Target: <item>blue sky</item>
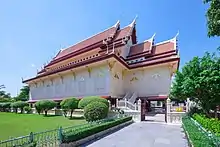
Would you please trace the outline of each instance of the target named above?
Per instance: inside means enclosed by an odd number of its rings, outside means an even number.
[[[40,68],[45,62],[50,60],[58,51],[61,47],[64,48],[76,43],[115,24],[118,19],[121,23],[121,27],[128,25],[138,14],[137,25],[137,37],[139,42],[149,38],[156,32],[156,43],[174,37],[179,29],[179,46],[181,58],[181,66],[195,56],[201,56],[206,51],[215,51],[220,44],[220,38],[208,38],[207,33],[205,13],[208,6],[203,4],[202,0],[159,0],[150,0],[134,1],[128,0],[124,1],[112,0],[88,1],[80,0],[76,1],[72,0],[55,0],[51,1],[47,0],[28,0],[18,1],[6,0],[0,2],[0,63],[1,67],[0,72],[0,84],[5,84],[6,88],[5,90],[9,92],[14,96],[23,84],[21,82],[21,77],[28,78],[36,75],[37,68]]]

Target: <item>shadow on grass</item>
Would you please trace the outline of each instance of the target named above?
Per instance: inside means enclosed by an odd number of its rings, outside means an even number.
[[[60,117],[62,115],[43,115],[43,117]]]
[[[75,116],[72,116],[72,118],[68,117],[69,120],[81,120],[86,119],[82,116],[77,116],[79,117]]]

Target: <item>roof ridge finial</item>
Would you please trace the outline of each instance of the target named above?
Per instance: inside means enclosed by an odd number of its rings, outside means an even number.
[[[179,34],[179,29],[178,31],[174,38],[176,39],[177,38]]]
[[[157,33],[154,33],[151,38],[148,39],[143,42],[145,42],[149,41],[153,42],[154,38],[156,34]]]
[[[128,26],[133,27],[136,23],[136,22],[138,15],[136,15],[134,19],[130,25]]]
[[[120,20],[118,20],[115,25],[112,26],[114,27],[118,27],[120,24]]]

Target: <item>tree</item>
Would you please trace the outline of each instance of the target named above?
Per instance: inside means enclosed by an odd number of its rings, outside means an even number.
[[[206,52],[204,56],[200,58],[201,57],[195,57],[185,65],[182,69],[183,70],[176,73],[175,80],[171,89],[171,96],[183,100],[181,99],[191,98],[201,106],[206,114],[209,116],[209,111],[212,110],[216,110],[216,107],[220,105],[220,59],[219,54],[215,53],[211,54],[207,52]]]
[[[27,103],[22,101],[18,101],[13,103],[12,102],[11,107],[14,108],[16,113],[17,113],[17,109],[20,108],[21,112],[22,113],[23,113],[24,107],[30,105]]]
[[[75,98],[68,98],[70,99],[65,99],[60,103],[61,107],[64,111],[64,115],[66,116],[66,112],[69,111],[70,111],[70,118],[72,118],[72,116],[74,109],[77,109],[78,108],[78,104],[79,100]]]
[[[6,93],[6,91],[0,91],[0,98],[11,98],[11,97],[10,93]]]
[[[23,86],[20,90],[20,91],[19,95],[15,98],[17,101],[27,101],[29,98],[29,90],[30,92],[29,86]]]
[[[220,36],[220,0],[204,0],[205,3],[209,3],[210,5],[206,14],[207,18],[208,32],[208,36],[211,37],[216,36]]]
[[[52,109],[57,105],[56,102],[55,102],[51,100],[40,100],[42,101],[38,101],[35,105],[35,107],[39,114],[40,114],[40,112],[44,111],[45,112],[45,116],[47,116],[47,112]]]

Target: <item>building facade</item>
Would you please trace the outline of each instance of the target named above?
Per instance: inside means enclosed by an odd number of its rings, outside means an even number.
[[[99,96],[115,98],[123,98],[128,93],[136,95],[135,99],[139,97],[166,97],[168,96],[171,84],[171,78],[174,72],[178,69],[180,58],[178,53],[176,36],[169,40],[155,44],[155,35],[141,43],[137,43],[136,30],[136,21],[134,20],[131,24],[121,29],[119,21],[113,26],[64,50],[60,50],[54,58],[37,73],[37,76],[22,81],[30,86],[30,102],[34,102],[43,99],[60,100],[70,97],[76,97],[81,98],[87,96]]]

